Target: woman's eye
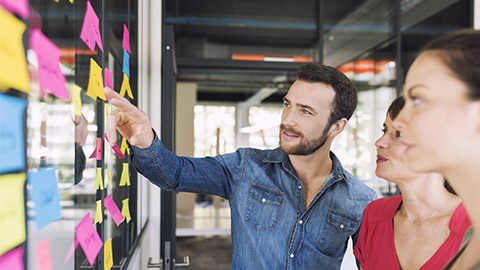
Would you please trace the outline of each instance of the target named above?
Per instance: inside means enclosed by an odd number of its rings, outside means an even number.
[[[402,136],[402,133],[400,131],[396,131],[395,133],[395,137],[397,137],[397,138]]]
[[[424,100],[419,97],[415,96],[411,96],[411,98],[413,105],[418,105]]]
[[[386,133],[386,129],[384,128],[381,129],[381,130],[384,135]]]

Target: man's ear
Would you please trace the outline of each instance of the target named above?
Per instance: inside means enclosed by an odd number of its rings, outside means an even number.
[[[348,121],[346,118],[342,118],[342,119],[336,121],[330,128],[329,132],[331,137],[335,137],[343,131],[346,126]]]

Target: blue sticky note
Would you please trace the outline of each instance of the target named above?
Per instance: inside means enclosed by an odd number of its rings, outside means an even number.
[[[49,224],[61,218],[61,213],[60,198],[59,194],[55,167],[45,167],[37,170],[33,170],[28,173],[28,182],[31,186],[30,197],[35,204],[35,218],[37,222],[37,227],[39,231]]]
[[[129,62],[130,56],[126,50],[124,50],[123,67],[123,73],[126,74],[129,78],[130,76]]]
[[[6,172],[22,169],[25,167],[24,137],[23,128],[23,117],[26,104],[26,101],[18,98],[13,97],[0,93],[0,174]]]

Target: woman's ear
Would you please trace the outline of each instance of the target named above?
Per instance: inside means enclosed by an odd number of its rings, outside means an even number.
[[[348,121],[347,120],[346,118],[341,118],[343,119],[337,120],[330,128],[330,132],[329,130],[330,136],[335,137],[343,131],[346,126]]]

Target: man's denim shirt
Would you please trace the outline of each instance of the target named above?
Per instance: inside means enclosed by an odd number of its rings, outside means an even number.
[[[346,249],[349,236],[356,243],[363,211],[367,204],[376,198],[376,193],[344,170],[334,154],[330,153],[334,169],[309,207],[305,209],[303,186],[285,153],[279,149],[269,150],[261,150],[249,148],[240,148],[236,152],[215,157],[197,158],[179,157],[167,150],[157,137],[149,148],[143,149],[131,146],[133,154],[132,160],[137,170],[155,184],[164,189],[217,195],[229,200],[231,209],[231,230],[234,249],[232,269],[339,269]]]

